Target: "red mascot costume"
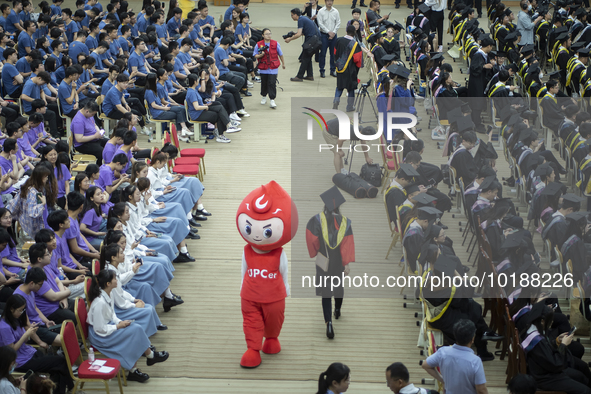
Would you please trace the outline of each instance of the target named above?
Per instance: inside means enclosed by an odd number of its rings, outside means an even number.
[[[288,271],[288,261],[282,246],[291,241],[296,234],[298,223],[298,216],[296,207],[288,193],[275,181],[271,182],[252,191],[240,204],[236,218],[238,230],[247,243],[244,249],[242,264],[241,306],[243,317],[243,328],[248,349],[242,356],[240,366],[247,368],[254,368],[259,366],[261,362],[260,350],[267,354],[276,354],[282,350],[278,339],[284,319],[285,299],[289,294]]]

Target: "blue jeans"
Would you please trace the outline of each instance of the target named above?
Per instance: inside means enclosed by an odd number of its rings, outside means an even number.
[[[355,90],[347,90],[347,97],[348,95],[347,104],[347,108],[353,108],[355,99]],[[345,90],[341,90],[337,87],[335,91],[335,97],[333,102],[336,103],[340,103],[340,98]]]
[[[321,33],[322,47],[320,53],[319,66],[320,72],[325,72],[326,55],[327,49],[329,49],[330,61],[330,71],[334,72],[336,68],[335,64],[334,53],[337,38],[336,34],[333,39],[329,39],[329,35],[325,33]]]

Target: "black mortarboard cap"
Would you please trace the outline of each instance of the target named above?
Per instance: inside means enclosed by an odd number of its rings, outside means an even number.
[[[416,202],[422,204],[422,205],[426,205],[430,204],[438,199],[426,193],[421,193],[419,194],[413,198]]]
[[[530,312],[525,315],[527,320],[526,327],[529,327],[535,321],[541,318],[544,313],[547,309],[550,309],[550,306],[547,305],[543,302],[538,302],[533,305],[533,306]]]
[[[573,44],[572,44],[570,48],[573,51],[577,51],[577,50],[585,47],[585,43],[581,41],[578,42]]]
[[[417,172],[413,166],[407,163],[402,163],[397,173],[398,177],[398,174],[402,174],[407,177],[414,177],[419,176],[419,173]]]
[[[531,153],[529,157],[528,158],[534,166],[533,170],[534,168],[535,170],[535,166],[540,166],[544,163],[545,159],[541,154],[542,153],[538,151],[538,152]]]
[[[514,41],[516,40],[518,36],[517,35],[517,31],[512,31],[514,32],[509,32],[505,37],[505,41]]]
[[[509,16],[511,15],[512,11],[511,12],[510,8],[506,8],[504,12],[504,15]]]
[[[413,36],[414,35],[419,35],[423,34],[423,30],[421,28],[417,28],[412,31]]]
[[[550,175],[553,171],[553,170],[549,163],[544,163],[536,168],[534,174],[534,176],[546,176]]]
[[[526,45],[522,48],[521,53],[522,55],[526,56],[530,54],[534,53],[535,50],[534,45],[528,44],[530,45]]]
[[[427,5],[425,3],[421,3],[418,7],[419,11],[424,14],[428,12],[431,8]]]
[[[420,191],[420,189],[418,185],[409,185],[411,186],[407,186],[405,189],[407,193],[407,195],[409,195],[416,192]]]
[[[497,57],[507,58],[505,57],[507,57],[507,53],[504,51],[497,51]]]
[[[504,207],[508,209],[512,207],[513,206],[512,201],[510,198],[500,198],[493,201],[495,207]]]
[[[420,220],[429,220],[429,221],[437,219],[442,213],[441,211],[433,207],[422,207],[417,209],[417,218]]]
[[[569,35],[567,32],[564,32],[557,36],[557,41],[561,42],[568,39]]]
[[[561,72],[559,69],[558,71],[554,71],[549,73],[548,76],[549,76],[549,80],[553,79],[555,80],[559,80],[561,77]]]
[[[571,207],[574,205],[580,204],[583,200],[584,199],[572,193],[567,193],[561,198],[563,198],[563,202],[566,202],[570,204],[569,207]]]
[[[397,21],[395,21],[394,26],[394,28],[401,31],[405,29],[404,28],[402,24]]]
[[[522,119],[519,114],[513,114],[507,123],[510,126],[512,126],[521,122],[522,122]]]
[[[430,240],[433,238],[438,237],[442,229],[442,227],[435,224],[432,224],[429,228],[427,233],[426,235],[426,239]]]
[[[517,231],[506,236],[506,237],[501,246],[501,248],[506,249],[515,248],[520,246],[525,235],[525,231]]]
[[[396,59],[396,55],[392,54],[387,54],[381,57],[381,61],[384,63],[387,63],[395,60]]]
[[[562,184],[558,182],[551,182],[545,187],[541,193],[541,195],[546,195],[552,197],[558,197],[561,195],[562,191]]]
[[[329,211],[333,211],[337,209],[341,205],[346,202],[345,198],[337,187],[333,185],[333,187],[321,194],[320,196],[324,203],[326,207]]]
[[[458,262],[452,256],[444,254],[440,254],[437,259],[434,265],[434,269],[448,277],[455,277],[455,269]]]
[[[507,110],[505,111],[501,111],[501,113],[499,115],[502,121],[505,123],[514,115],[518,112],[511,108],[507,108]]]
[[[557,37],[559,35],[566,32],[568,33],[569,30],[567,26],[562,26],[560,27],[555,29],[554,32]]]
[[[587,214],[588,216],[589,212],[583,211],[579,211],[571,213],[567,215],[566,214],[566,219],[571,220],[577,222],[581,221],[581,222],[585,221],[586,223],[587,219]]]
[[[589,57],[590,49],[588,48],[582,48],[577,51],[579,57]]]
[[[508,70],[512,70],[515,73],[517,73],[519,69],[518,70],[518,66],[514,63],[512,63],[504,67]]]
[[[532,74],[539,73],[540,69],[539,63],[537,62],[535,63],[533,63],[528,67],[527,72],[528,74]]]
[[[498,56],[497,51],[493,50],[492,49],[489,53],[489,58],[496,58]]]
[[[482,191],[487,191],[495,181],[496,177],[494,176],[488,176],[490,177],[486,177],[482,183],[480,184],[479,189]]]
[[[458,132],[461,133],[468,130],[473,130],[474,128],[474,124],[471,118],[471,116],[466,115],[456,119],[454,123],[456,123]]]
[[[529,128],[524,130],[520,133],[520,135],[518,141],[523,141],[529,138],[537,138],[538,134],[538,133]]]
[[[582,8],[577,9],[574,14],[574,15],[578,17],[586,14],[586,13],[585,9],[581,7]]]
[[[431,57],[432,62],[433,61],[437,61],[436,60],[442,59],[444,58],[442,54],[440,53],[438,53]]]
[[[408,79],[409,76],[411,71],[405,67],[400,65],[398,65],[394,70],[390,70],[390,66],[388,69],[392,74],[397,75],[403,78]]]

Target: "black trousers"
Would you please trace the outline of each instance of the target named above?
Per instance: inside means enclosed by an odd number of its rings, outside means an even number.
[[[132,152],[133,157],[137,160],[138,159],[149,159],[151,156],[151,149],[144,149],[134,152]]]
[[[170,96],[169,97],[179,104],[184,105],[184,103],[186,96],[186,92],[178,92],[177,94]]]
[[[246,78],[244,74],[232,71],[229,71],[222,75],[221,74],[219,79],[230,83],[235,86],[238,90],[240,90],[244,87],[246,90]]]
[[[57,384],[57,393],[61,394],[65,394],[69,389],[73,388],[73,381],[71,378],[67,363],[64,357],[51,355],[44,355],[41,350],[38,350],[29,361],[18,368],[14,370],[18,372],[25,372],[29,370],[36,372],[40,372],[49,373],[53,382]]]
[[[143,114],[135,108],[137,105],[137,103],[132,104],[133,101],[139,101],[139,100],[131,98],[130,97],[127,101],[131,110],[131,112],[137,116],[138,116],[139,120],[138,124],[142,127],[146,126],[145,125],[145,122],[143,118]],[[125,115],[117,109],[115,108],[107,116],[111,119],[121,120]],[[145,112],[145,107],[141,106],[144,108],[144,114]]]
[[[436,206],[439,211],[445,212],[451,210],[452,206],[452,203],[450,198],[444,193],[435,188],[432,188],[428,189],[427,194],[431,195],[433,197],[437,198]]]
[[[11,98],[16,99],[20,98],[24,84],[21,84],[12,94],[8,94]]]
[[[76,326],[77,324],[77,320],[76,322],[75,313],[69,309],[74,307],[73,302],[68,302],[69,308],[67,309],[58,308],[58,309],[47,317],[48,320],[53,321],[57,324],[59,324],[66,320],[72,320]]]
[[[108,142],[108,138],[101,138],[101,139],[83,143],[81,146],[75,148],[76,151],[80,153],[92,155],[96,157],[98,166],[102,166],[102,153],[104,149],[105,144]]]
[[[225,83],[223,89],[223,93],[228,92],[233,95],[234,100],[237,110],[245,109],[244,108],[244,107],[240,93],[240,90],[234,85],[230,83]]]
[[[443,45],[443,27],[445,15],[444,17],[444,10],[440,11],[431,11],[429,19],[432,32],[437,32],[439,45]],[[437,48],[433,48],[433,52],[437,50]]]
[[[248,70],[246,66],[240,64],[240,61],[244,62],[244,60],[239,58],[236,64],[229,64],[228,67],[229,70],[240,74],[245,80],[246,82],[248,79]]]
[[[312,57],[316,54],[310,54],[302,48],[302,51],[299,58],[300,62],[300,67],[296,77],[302,79],[306,76],[309,77],[313,77]]]
[[[322,298],[322,304],[323,314],[325,322],[326,323],[330,322],[332,319],[332,298]],[[335,309],[341,309],[342,304],[343,302],[343,298],[339,298],[335,297]]]
[[[235,112],[237,109],[234,100],[233,96],[229,93],[227,92],[222,94],[219,98],[218,96],[215,101],[220,103],[226,110],[228,114]]]
[[[60,208],[65,209],[66,201],[66,196],[62,196],[62,197],[57,198],[57,204]]]
[[[1,289],[0,290],[0,302],[5,303],[12,294],[13,294],[14,290],[14,289],[9,286],[5,286]]]
[[[221,135],[227,129],[227,125],[230,121],[230,119],[227,112],[219,102],[213,102],[209,107],[208,111],[203,111],[200,115],[196,120],[208,122],[213,124],[217,124],[218,130]]]
[[[144,101],[145,88],[141,88],[135,87],[137,88],[128,88],[127,91],[130,95],[132,97],[138,99],[142,104]],[[142,77],[139,77],[136,81],[136,85],[137,85],[139,78],[146,78]]]
[[[0,113],[0,117],[1,116],[5,117],[6,121],[6,124],[13,122],[20,116],[20,109],[18,105],[11,103],[7,103],[9,104],[5,107],[1,107]]]
[[[277,74],[264,74],[260,73],[261,83],[261,96],[265,97],[268,93],[270,99],[273,100],[276,98],[276,94],[277,92],[276,88]]]

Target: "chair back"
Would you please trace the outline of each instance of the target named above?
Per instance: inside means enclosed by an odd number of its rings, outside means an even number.
[[[171,123],[170,128],[170,138],[172,143],[178,150],[178,157],[181,157],[181,152],[176,125]]]
[[[81,356],[81,352],[78,341],[74,324],[71,320],[65,320],[62,324],[61,332],[60,333],[62,345],[63,352],[68,365],[70,371],[72,371],[72,366],[75,365]]]
[[[384,200],[384,204],[389,227],[392,234],[393,235],[396,229],[396,225],[393,222],[392,218],[390,218],[388,207],[386,201],[385,197]],[[396,208],[397,210],[397,207]]]
[[[84,281],[84,287],[85,299],[88,300],[89,300],[89,295],[90,287],[92,280],[92,278],[87,276]],[[90,307],[90,301],[88,306]]]
[[[87,322],[88,312],[87,312],[85,300],[78,297],[75,302],[75,315],[76,317],[78,330],[83,344],[86,351],[88,351],[87,344],[86,342],[88,337],[88,324]]]
[[[92,270],[92,274],[96,276],[100,271],[100,261],[96,259],[93,259],[92,262],[92,267],[91,265]]]

